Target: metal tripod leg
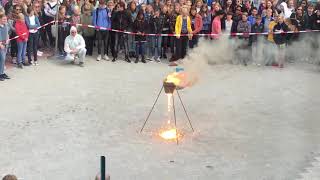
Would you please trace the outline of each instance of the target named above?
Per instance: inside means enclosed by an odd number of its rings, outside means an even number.
[[[151,114],[157,102],[162,91],[164,87],[163,85],[161,89],[162,90],[160,90],[158,95],[149,113],[140,131],[140,134],[142,132]]]
[[[176,91],[177,93],[180,101],[181,103],[187,118],[189,122],[191,128],[194,133],[193,125],[192,127],[191,121],[189,117],[185,107],[183,103],[179,93],[177,89]]]
[[[179,143],[178,137],[179,138],[177,127],[176,115],[175,106],[174,96],[172,93],[172,101],[174,113],[175,128],[176,134],[176,140],[177,146]]]

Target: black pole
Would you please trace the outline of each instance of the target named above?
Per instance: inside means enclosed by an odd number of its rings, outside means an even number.
[[[140,134],[142,132],[151,114],[157,102],[162,91],[164,87],[163,85],[161,89],[162,90],[160,90],[158,95],[149,113],[140,131]]]
[[[178,96],[183,108],[187,118],[189,122],[191,128],[194,133],[193,125],[192,127],[191,121],[189,117],[185,107],[183,103],[179,93],[177,89],[177,92]]]
[[[177,146],[179,143],[178,136],[177,123],[176,118],[175,103],[174,98],[174,94],[172,94],[172,99],[174,114],[175,128],[176,134],[176,138]]]
[[[105,174],[106,176],[105,169],[105,156],[101,156],[100,163],[101,171],[100,169],[101,173],[101,180],[105,180]]]

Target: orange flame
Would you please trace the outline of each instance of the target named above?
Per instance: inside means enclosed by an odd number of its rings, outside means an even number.
[[[169,140],[172,140],[177,138],[177,130],[174,128],[164,131],[160,132],[159,136],[160,135],[163,139]]]

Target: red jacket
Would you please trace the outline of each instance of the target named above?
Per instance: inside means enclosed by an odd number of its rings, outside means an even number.
[[[202,19],[201,15],[197,14],[196,14],[195,18],[194,29],[192,33],[195,34],[199,33],[202,29],[203,25]]]
[[[27,41],[29,36],[29,31],[27,27],[27,26],[24,21],[18,20],[17,20],[15,24],[16,33],[19,37],[18,39],[17,37],[17,42],[20,42]]]

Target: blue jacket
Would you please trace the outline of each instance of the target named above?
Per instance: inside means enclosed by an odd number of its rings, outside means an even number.
[[[98,26],[107,28],[111,28],[111,20],[108,14],[110,13],[109,12],[111,11],[106,8],[97,8],[97,9],[93,11],[92,23],[94,26]]]
[[[28,29],[35,29],[41,26],[40,23],[39,19],[36,15],[35,18],[35,22],[36,24],[35,25],[31,25],[30,22],[29,16],[26,16],[25,18],[25,22],[27,26]]]
[[[251,26],[253,26],[255,24],[256,20],[256,18],[251,15],[251,16],[248,17],[248,21],[249,21]]]

